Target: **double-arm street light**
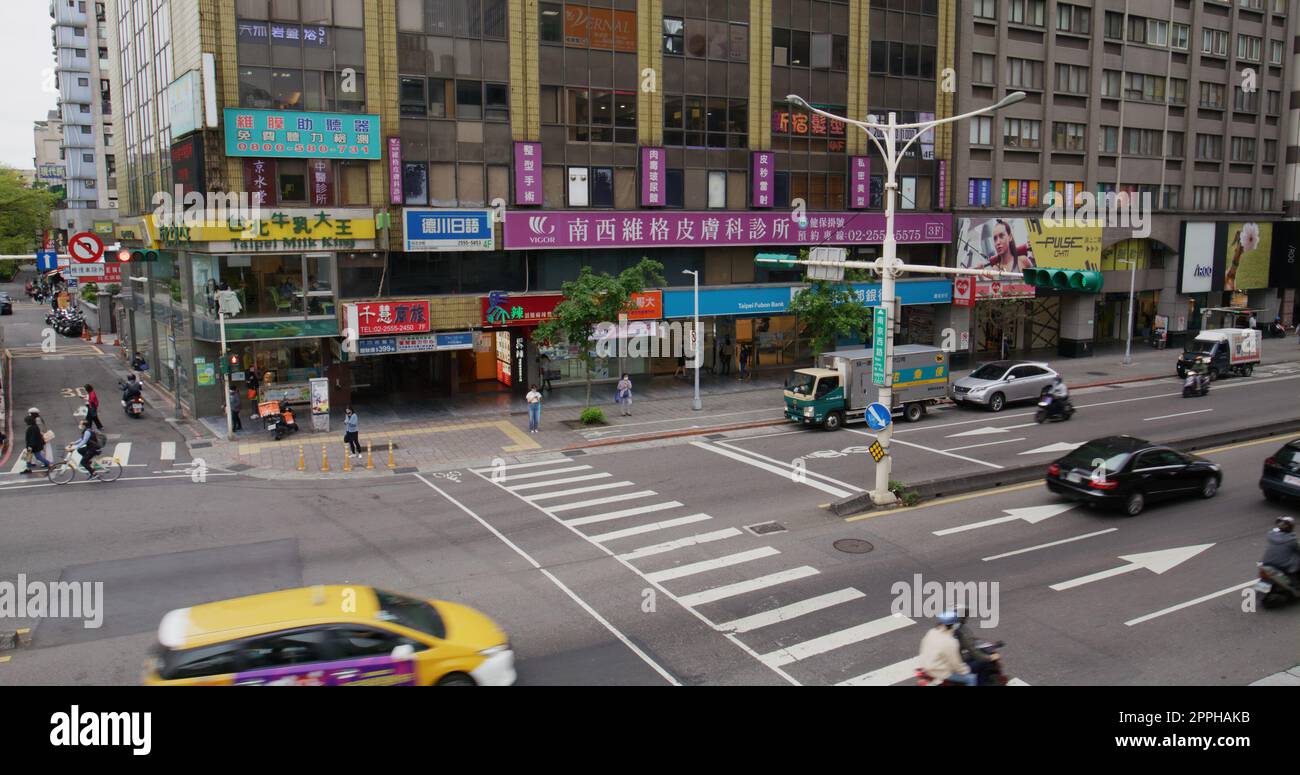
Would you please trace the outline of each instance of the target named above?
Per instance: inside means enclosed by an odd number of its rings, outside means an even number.
[[[880,304],[891,316],[895,299],[895,281],[898,274],[905,271],[939,274],[970,274],[988,277],[1021,277],[1020,273],[991,270],[976,270],[905,264],[896,257],[895,218],[896,175],[899,161],[922,135],[940,125],[995,111],[1022,101],[1026,94],[1018,91],[1007,95],[997,103],[963,114],[920,123],[898,124],[894,112],[888,113],[886,124],[860,121],[832,114],[814,107],[796,94],[786,96],[789,102],[806,110],[862,129],[880,152],[886,168],[885,193],[885,233],[882,256],[874,262],[800,262],[808,264],[832,264],[836,266],[874,268],[881,276]],[[889,449],[893,426],[891,422],[878,434],[877,439],[885,453],[876,469],[876,482],[870,496],[875,505],[892,504],[896,499],[889,487],[892,467]],[[885,384],[879,387],[879,401],[886,407],[892,407],[892,377],[893,325],[887,326],[886,343],[872,343],[878,357],[883,350],[885,361]],[[913,135],[899,148],[898,130],[913,130]]]

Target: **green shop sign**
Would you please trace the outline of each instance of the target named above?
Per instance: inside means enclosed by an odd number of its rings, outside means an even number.
[[[340,336],[337,318],[319,318],[305,319],[291,319],[236,321],[227,320],[226,325],[226,337],[228,341],[266,340],[279,339],[336,337]],[[218,324],[196,316],[194,320],[196,338],[206,341],[219,341],[220,335]]]

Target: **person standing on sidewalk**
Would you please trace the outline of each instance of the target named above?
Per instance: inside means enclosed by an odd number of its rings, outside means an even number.
[[[99,399],[92,385],[88,383],[84,385],[87,395],[87,413],[86,418],[87,422],[93,424],[97,429],[102,431],[104,429],[102,423],[99,418]]]
[[[721,369],[720,374],[725,376],[730,375],[733,354],[734,350],[729,336],[725,336],[719,352],[721,363]]]
[[[232,422],[233,431],[237,432],[242,430],[242,424],[240,416],[241,410],[241,402],[238,390],[233,386],[231,386],[229,392],[230,409]]]
[[[25,435],[25,446],[27,462],[27,468],[19,473],[26,474],[34,473],[33,462],[38,462],[48,469],[52,466],[50,462],[44,455],[43,451],[46,445],[42,432],[36,423],[34,416],[29,414],[25,419],[26,426]]]
[[[354,455],[359,459],[361,456],[361,448],[359,443],[358,428],[358,418],[350,406],[346,408],[345,417],[345,441],[349,446],[349,453]]]
[[[529,418],[529,424],[528,431],[531,433],[539,433],[541,402],[542,397],[538,389],[536,384],[532,384],[529,391],[526,396]]]
[[[247,369],[246,376],[246,384],[249,400],[255,405],[257,402],[257,392],[260,386],[260,379],[257,373],[255,366],[250,364]]]
[[[738,381],[748,379],[747,368],[751,355],[751,347],[746,344],[741,346],[739,357]]]
[[[620,404],[622,408],[621,414],[624,416],[631,416],[630,410],[632,403],[632,385],[629,374],[624,373],[621,380],[616,384],[616,403]]]

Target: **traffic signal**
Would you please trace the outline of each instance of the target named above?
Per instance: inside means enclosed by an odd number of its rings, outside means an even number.
[[[797,269],[799,266],[796,256],[786,254],[766,253],[759,253],[756,257],[756,263],[775,270],[784,270]]]
[[[117,258],[120,263],[127,263],[132,260],[132,256],[131,251],[126,249],[118,250]]]
[[[223,356],[226,367],[226,373],[231,374],[242,371],[242,365],[241,358],[239,354],[232,351]]]
[[[119,261],[126,262],[140,263],[147,262],[157,262],[159,253],[155,250],[135,250],[129,253],[129,258],[123,257],[128,252],[124,250],[119,253]]]
[[[1045,268],[1023,269],[1024,282],[1037,288],[1085,293],[1100,293],[1103,288],[1102,272],[1080,270]]]

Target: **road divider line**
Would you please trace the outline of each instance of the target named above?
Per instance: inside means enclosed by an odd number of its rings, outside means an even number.
[[[549,476],[564,473],[570,473],[585,470],[591,470],[591,465],[578,465],[578,466],[525,473],[521,474],[507,475],[500,480],[503,482],[509,482],[521,479],[534,478],[542,476]]]
[[[1089,538],[1109,533],[1116,532],[1119,528],[1110,528],[1102,530],[1025,548],[987,557],[982,558],[983,561],[991,561],[1051,547]]]
[[[630,486],[635,485],[631,480],[611,483],[575,488],[553,492],[524,496],[529,502],[553,498],[586,493]]]
[[[1006,439],[990,442],[963,446],[954,448],[950,448],[946,451],[951,452],[988,446],[1025,440],[1026,437],[1017,437],[1019,438]]]
[[[1175,605],[1125,622],[1126,626],[1133,626],[1192,606],[1200,603],[1244,589],[1253,585],[1257,580],[1252,580]]]
[[[795,469],[793,464],[736,446],[728,442],[718,441],[716,444],[740,453],[784,467],[793,472]],[[863,489],[854,485],[817,472],[810,471],[806,469],[802,472],[806,475],[815,477],[830,484],[835,485],[859,492],[863,492]]]
[[[779,550],[769,546],[765,546],[754,549],[675,567],[645,574],[647,579],[654,582],[661,582],[676,579],[733,566],[779,554]]]
[[[680,682],[596,611],[579,596],[559,579],[544,568],[530,555],[511,541],[486,521],[459,501],[430,482],[419,474],[415,474],[417,478],[476,521],[525,560],[555,585],[628,648],[669,683],[679,687]]]
[[[651,532],[658,530],[681,526],[711,519],[709,515],[701,513],[692,515],[610,532],[586,537],[592,542],[601,543]]]
[[[176,457],[176,442],[161,442],[160,461],[174,461]]]
[[[553,486],[605,478],[611,478],[611,474],[603,472],[589,475],[570,477],[547,481],[530,483],[510,486],[508,485],[503,485],[504,488],[512,492],[529,489]]]
[[[566,525],[575,527],[649,513],[681,507],[683,504],[677,501],[670,501],[662,503],[628,509],[568,520],[563,520]]]
[[[910,442],[900,440],[895,437],[890,440],[890,444],[898,444],[919,449],[941,455],[963,460],[996,469],[1002,469],[1003,466],[941,450]],[[871,437],[876,439],[876,434],[871,433],[851,428],[843,428],[847,431]]]
[[[691,608],[774,586],[819,574],[818,569],[808,566],[802,566],[795,568],[731,584],[725,585],[678,597],[678,602]]]
[[[619,558],[628,561],[670,552],[678,549],[716,541],[742,535],[742,531],[733,527],[707,533],[693,535],[685,538],[677,539],[643,547],[619,555]]]
[[[658,494],[650,489],[617,495],[592,499],[548,507],[550,512],[558,512],[631,500],[638,498],[653,496]]]
[[[1208,412],[1212,412],[1213,408],[1184,412],[1147,418],[1143,418],[1143,421],[1151,421],[1191,415]]]
[[[902,615],[891,615],[833,633],[814,638],[794,645],[782,648],[762,656],[763,662],[780,667],[850,645],[856,644],[893,631],[915,624],[914,620]]]
[[[821,595],[767,611],[733,620],[717,626],[719,630],[740,634],[815,612],[857,599],[865,598],[865,594],[854,588],[847,588]]]
[[[887,686],[899,683],[910,678],[914,677],[916,669],[920,666],[920,659],[914,656],[904,660],[885,667],[880,668],[850,679],[837,683],[836,686]]]
[[[788,480],[792,479],[793,470],[789,469],[783,469],[771,464],[750,457],[732,450],[718,447],[714,445],[693,440],[692,445],[698,448],[710,451],[766,471],[777,474]],[[813,478],[805,478],[801,484],[817,489],[840,498],[846,498],[854,494],[854,492],[841,489],[824,483]]]

